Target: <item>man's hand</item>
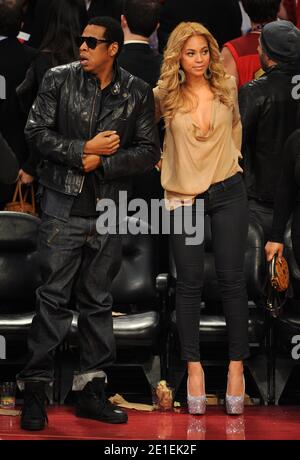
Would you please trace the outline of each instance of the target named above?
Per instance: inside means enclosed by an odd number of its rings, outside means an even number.
[[[280,260],[283,254],[284,245],[280,243],[272,242],[269,241],[266,245],[265,248],[265,252],[267,260],[269,263],[273,258],[276,253],[278,255],[278,259]]]
[[[98,134],[90,140],[86,142],[84,149],[84,154],[89,155],[111,155],[115,153],[118,149],[120,145],[120,137],[116,133],[116,131],[106,131]]]
[[[22,184],[26,185],[30,184],[34,181],[34,177],[24,171],[24,170],[21,169],[19,170],[18,179],[20,179]]]
[[[88,173],[97,169],[101,164],[101,157],[97,155],[84,155],[82,160],[83,166],[85,173]]]

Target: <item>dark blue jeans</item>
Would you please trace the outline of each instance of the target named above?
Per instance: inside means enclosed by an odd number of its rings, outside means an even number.
[[[246,249],[248,229],[248,202],[242,175],[238,174],[229,179],[214,185],[206,192],[198,197],[204,200],[205,213],[211,216],[211,229],[216,271],[221,292],[228,334],[230,360],[236,361],[243,360],[249,356],[248,341],[248,299],[244,274],[244,257]],[[176,293],[176,316],[181,345],[182,359],[191,362],[198,362],[200,358],[199,342],[200,338],[199,329],[201,296],[203,287],[204,269],[204,244],[192,245],[186,245],[186,233],[178,234],[173,233],[171,235],[171,249],[173,253],[177,272]],[[177,210],[171,212],[171,230],[173,225]],[[195,204],[192,211],[195,215]]]
[[[66,336],[71,325],[73,315],[69,309],[72,291],[75,295],[77,308],[79,312],[78,329],[80,352],[80,372],[85,373],[111,365],[115,358],[115,343],[113,333],[111,283],[118,271],[121,263],[121,241],[119,235],[99,235],[96,230],[96,218],[69,217],[67,223],[44,214],[40,226],[38,240],[38,253],[42,284],[37,290],[37,312],[33,320],[28,340],[28,345],[31,356],[27,365],[17,378],[21,380],[38,380],[49,381],[53,380],[53,352]]]

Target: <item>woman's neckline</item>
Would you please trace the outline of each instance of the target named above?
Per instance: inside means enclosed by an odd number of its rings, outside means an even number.
[[[196,130],[195,132],[195,136],[197,140],[206,140],[214,130],[215,122],[216,110],[216,106],[215,101],[216,103],[216,97],[213,97],[211,101],[211,106],[210,119],[209,126],[205,133],[203,135],[203,130],[190,112],[188,112],[188,115],[193,125],[199,132],[199,135]]]

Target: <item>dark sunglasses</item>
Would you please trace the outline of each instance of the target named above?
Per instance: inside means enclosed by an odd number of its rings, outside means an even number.
[[[105,39],[98,39],[94,37],[87,37],[79,36],[77,37],[76,38],[76,43],[79,48],[81,47],[83,43],[87,43],[85,44],[91,49],[95,49],[99,43],[109,43],[109,41]]]

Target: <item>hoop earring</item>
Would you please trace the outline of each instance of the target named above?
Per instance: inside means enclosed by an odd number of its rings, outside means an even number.
[[[204,77],[206,80],[210,80],[212,77],[212,72],[210,66],[209,64],[209,66],[204,73]]]
[[[184,71],[181,69],[179,69],[178,73],[178,77],[179,83],[180,85],[184,83],[186,81],[186,77]]]

